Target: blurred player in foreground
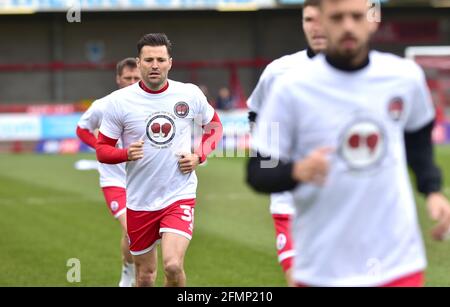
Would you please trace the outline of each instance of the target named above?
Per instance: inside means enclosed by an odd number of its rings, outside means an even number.
[[[293,54],[284,56],[272,62],[267,66],[262,74],[256,87],[249,98],[247,104],[250,111],[249,115],[250,124],[253,128],[257,115],[265,104],[271,91],[271,88],[277,78],[284,74],[292,68],[298,66],[301,68],[302,63],[310,61],[315,55],[325,50],[326,46],[326,39],[320,24],[319,15],[319,0],[306,0],[303,6],[303,19],[302,24],[308,46],[307,49]],[[295,210],[294,201],[291,192],[284,192],[271,194],[270,199],[270,209],[274,222],[276,234],[276,244],[278,255],[278,259],[283,269],[288,285],[292,286],[291,274],[292,260],[294,256],[294,252],[291,231],[291,221]]]
[[[418,190],[426,196],[426,205],[431,218],[439,222],[432,232],[435,239],[442,240],[450,225],[450,205],[441,192],[441,173],[434,163],[431,136],[435,114],[423,72],[414,62],[392,55],[369,50],[369,39],[376,30],[377,24],[369,21],[370,12],[366,0],[322,0],[320,5],[322,22],[327,38],[327,51],[301,67],[301,72],[289,73],[278,80],[257,124],[255,143],[261,155],[250,160],[248,167],[248,181],[257,191],[278,192],[292,189],[297,209],[292,226],[296,252],[299,256],[294,258],[293,279],[298,286],[423,286],[426,263],[425,252],[418,221],[413,194],[407,171],[407,160],[416,175]]]
[[[130,248],[136,267],[136,286],[154,286],[157,266],[156,255],[156,245],[160,240],[166,286],[184,286],[186,282],[184,267],[184,257],[193,234],[197,180],[195,169],[215,147],[222,135],[222,126],[218,116],[198,87],[194,85],[168,80],[168,74],[172,65],[171,44],[166,35],[159,33],[145,34],[137,44],[138,53],[137,64],[140,71],[142,80],[138,83],[115,92],[106,97],[110,104],[101,125],[97,145],[97,157],[100,162],[112,164],[126,162],[127,182],[127,225]],[[198,126],[203,126],[201,146],[191,153],[191,142],[193,129]],[[124,149],[115,148],[115,144],[122,137]]]
[[[120,287],[129,287],[133,285],[135,281],[135,272],[133,260],[129,250],[127,235],[126,212],[126,176],[124,164],[111,165],[100,163],[98,167],[100,177],[100,183],[106,202],[111,213],[121,224],[123,231],[121,242],[122,259],[123,263],[121,278],[119,284]],[[108,106],[107,100],[101,99],[97,99],[82,116],[77,127],[77,135],[86,144],[95,149],[97,140],[95,133],[100,127],[105,110]],[[135,58],[126,58],[117,63],[116,76],[116,81],[118,88],[123,88],[140,81],[140,77]]]

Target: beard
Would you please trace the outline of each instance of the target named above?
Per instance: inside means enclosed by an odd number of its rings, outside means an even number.
[[[368,52],[369,48],[368,44],[363,43],[351,49],[338,48],[340,47],[338,46],[334,48],[330,46],[327,51],[327,56],[335,62],[340,64],[344,66],[350,67],[360,64],[354,61],[362,60],[367,57]]]

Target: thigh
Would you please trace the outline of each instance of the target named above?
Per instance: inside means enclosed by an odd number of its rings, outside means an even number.
[[[170,206],[165,210],[164,215],[161,219],[160,224],[160,233],[172,233],[184,237],[191,241],[194,227],[194,215],[195,199],[189,199],[191,200],[178,201]]]
[[[151,271],[153,272],[157,270],[157,248],[153,248],[152,250],[144,254],[138,255],[133,255],[133,259],[136,266],[139,270],[143,269],[143,271]]]
[[[162,218],[160,224],[160,231],[162,238],[161,246],[164,262],[174,258],[180,260],[182,260],[192,237],[194,225],[194,215],[195,199],[190,199],[192,200],[180,201],[170,206]]]
[[[127,217],[127,231],[129,242],[130,253],[134,256],[139,256],[148,253],[154,249],[160,240],[159,229],[159,224],[161,217],[161,212],[135,211],[127,208],[126,219]]]
[[[180,264],[184,264],[184,257],[190,242],[186,237],[173,233],[166,232],[162,234],[161,247],[162,256],[163,260],[163,264],[165,265],[170,262],[175,262]]]

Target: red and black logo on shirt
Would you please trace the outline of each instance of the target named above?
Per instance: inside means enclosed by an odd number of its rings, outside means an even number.
[[[180,118],[184,118],[188,115],[189,111],[189,105],[185,102],[181,101],[177,103],[176,103],[174,107],[174,112],[176,116]]]
[[[170,144],[175,136],[175,129],[176,131],[174,119],[171,118],[172,115],[162,113],[158,113],[153,115],[147,120],[146,129],[146,134],[148,138],[152,144],[158,147],[165,147]]]
[[[401,118],[404,112],[404,103],[402,98],[400,97],[396,97],[392,99],[391,100],[388,105],[388,112],[391,119],[395,121],[399,121]]]

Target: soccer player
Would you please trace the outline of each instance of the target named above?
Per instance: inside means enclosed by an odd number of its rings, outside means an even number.
[[[282,75],[292,68],[310,60],[317,54],[325,50],[326,46],[326,38],[321,27],[319,17],[319,0],[306,0],[303,6],[303,19],[302,24],[308,46],[307,49],[293,54],[284,56],[270,63],[265,69],[260,78],[256,87],[247,102],[248,107],[250,111],[249,115],[250,124],[253,128],[258,113],[268,98],[272,86],[276,78]],[[291,275],[292,260],[294,255],[291,232],[291,220],[295,209],[291,192],[283,192],[281,193],[275,193],[270,196],[270,209],[274,222],[276,234],[276,243],[278,258],[284,272],[288,285],[293,285],[290,275]]]
[[[369,7],[366,0],[322,0],[320,6],[322,23],[327,37],[327,55],[318,55],[298,71],[286,74],[278,80],[257,124],[255,143],[261,154],[248,163],[248,182],[257,190],[271,193],[292,189],[297,210],[292,225],[295,249],[299,256],[294,258],[293,279],[297,285],[316,286],[423,286],[426,263],[425,252],[417,217],[413,194],[407,171],[407,161],[416,175],[418,190],[426,196],[426,205],[431,218],[439,222],[432,232],[434,239],[442,240],[450,225],[450,205],[441,192],[441,173],[434,163],[431,135],[435,113],[423,71],[413,62],[393,55],[369,50],[369,40],[377,26],[368,20]]]
[[[133,285],[135,281],[135,273],[133,259],[129,251],[127,235],[126,234],[127,229],[126,220],[126,193],[125,186],[126,181],[125,164],[110,165],[99,163],[100,185],[102,189],[106,203],[112,215],[119,221],[122,228],[121,250],[123,264],[121,278],[119,284],[120,287],[129,287]],[[97,140],[95,133],[100,127],[104,113],[108,104],[106,99],[97,99],[82,116],[77,127],[77,135],[86,144],[95,149]],[[127,58],[117,62],[116,73],[116,81],[118,88],[123,88],[133,84],[141,79],[135,58]]]
[[[101,125],[97,145],[97,157],[100,162],[112,164],[126,162],[127,184],[127,221],[130,250],[136,264],[136,286],[150,286],[154,285],[157,262],[155,261],[156,245],[160,240],[166,286],[184,286],[186,282],[184,267],[184,257],[192,236],[194,224],[194,210],[196,195],[197,180],[195,169],[215,147],[222,135],[222,126],[217,114],[207,101],[205,96],[197,86],[167,79],[172,65],[171,44],[166,35],[159,33],[153,33],[142,36],[137,45],[138,54],[137,63],[142,80],[138,83],[115,92],[106,97],[110,103]],[[204,126],[201,145],[192,152],[191,147],[192,131],[199,126]],[[115,144],[122,137],[124,149],[116,148]]]

